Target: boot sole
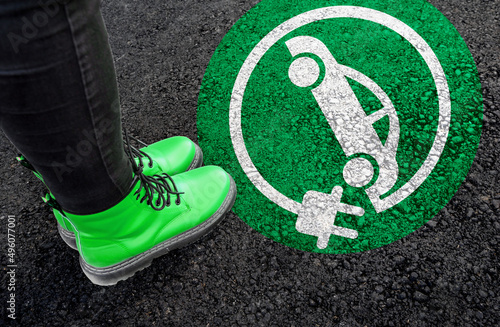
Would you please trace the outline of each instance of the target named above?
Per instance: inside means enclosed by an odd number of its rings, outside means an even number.
[[[195,146],[195,155],[192,162],[186,171],[188,171],[199,167],[203,165],[203,153],[201,148],[196,144],[194,144]]]
[[[71,248],[75,250],[78,250],[76,243],[76,238],[73,232],[71,232],[65,229],[58,223],[57,225],[58,231],[61,237],[66,244]],[[192,162],[186,171],[188,171],[199,167],[203,165],[203,153],[201,148],[196,144],[194,144],[195,146],[195,155]]]
[[[80,264],[83,271],[88,278],[95,284],[103,286],[115,285],[119,281],[125,280],[134,275],[136,272],[148,267],[155,258],[162,256],[175,249],[186,246],[198,240],[213,230],[222,220],[226,214],[232,207],[236,198],[236,184],[231,177],[230,188],[228,194],[219,208],[211,217],[201,224],[195,227],[156,245],[149,250],[117,264],[110,266],[101,268],[92,266],[87,263],[80,256]]]
[[[76,238],[74,233],[69,231],[65,229],[58,223],[57,225],[58,231],[61,237],[66,244],[71,248],[78,251],[76,243]]]

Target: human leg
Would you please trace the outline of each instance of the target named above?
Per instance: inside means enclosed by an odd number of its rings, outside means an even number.
[[[19,1],[3,2],[0,8],[0,32],[4,37],[0,38],[0,127],[12,142],[42,175],[45,182],[62,207],[69,212],[84,214],[98,212],[108,208],[123,199],[130,189],[133,175],[122,141],[119,102],[113,63],[105,29],[99,10],[99,0],[67,1],[63,4],[55,1],[40,2],[35,0]],[[44,7],[40,3],[51,6]]]

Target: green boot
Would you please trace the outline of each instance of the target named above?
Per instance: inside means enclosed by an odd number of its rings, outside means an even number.
[[[93,283],[100,285],[112,285],[131,276],[137,271],[149,266],[152,260],[172,250],[193,242],[212,230],[232,207],[236,196],[236,187],[232,178],[221,168],[213,166],[206,166],[171,177],[165,174],[150,176],[144,175],[140,169],[136,172],[133,189],[120,203],[105,211],[90,215],[77,215],[66,213],[63,219],[75,232],[77,245],[80,255],[80,263],[84,272]]]
[[[203,161],[203,154],[201,149],[187,137],[180,136],[176,136],[165,139],[152,144],[148,145],[137,139],[127,135],[129,139],[131,138],[145,147],[138,149],[129,145],[135,158],[136,163],[139,167],[143,167],[143,173],[149,176],[160,173],[165,173],[169,175],[173,175],[193,169],[201,166]],[[147,161],[146,165],[143,161]]]
[[[129,145],[137,166],[142,168],[145,175],[151,176],[155,174],[164,173],[169,175],[173,175],[196,168],[201,166],[203,162],[203,154],[201,149],[187,137],[179,136],[172,137],[159,141],[148,146],[148,145],[134,137],[127,135],[128,138],[134,140],[144,147],[139,149]],[[53,208],[53,212],[58,224],[58,232],[65,243],[72,248],[77,250],[75,236],[71,226],[66,224],[60,210],[54,197],[49,193],[42,199]],[[20,164],[31,170],[37,178],[44,182],[40,173],[31,165],[27,159],[21,155],[16,158]]]

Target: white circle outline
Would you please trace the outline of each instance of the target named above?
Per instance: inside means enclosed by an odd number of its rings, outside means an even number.
[[[292,31],[307,24],[326,19],[339,18],[353,18],[367,20],[385,26],[397,33],[411,43],[423,58],[431,72],[436,86],[439,105],[439,117],[437,130],[434,142],[427,157],[415,175],[402,187],[382,200],[379,212],[389,209],[409,196],[422,184],[432,171],[440,158],[448,137],[451,115],[451,104],[448,83],[441,64],[431,48],[420,35],[403,22],[385,13],[369,8],[354,6],[332,6],[312,10],[298,15],[282,23],[265,36],[254,48],[250,53],[243,64],[236,79],[231,96],[229,112],[229,124],[231,140],[240,165],[247,176],[257,189],[269,199],[284,209],[297,214],[301,208],[301,204],[283,195],[267,182],[258,171],[251,159],[245,146],[241,127],[241,113],[243,97],[249,78],[260,60],[271,47],[283,37]]]

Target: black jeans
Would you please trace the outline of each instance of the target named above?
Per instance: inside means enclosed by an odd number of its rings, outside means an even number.
[[[100,12],[100,0],[0,0],[0,127],[15,146],[42,175],[46,184],[64,210],[76,214],[89,214],[106,210],[119,202],[130,192],[133,175],[130,163],[125,153],[122,138],[119,101],[113,61],[104,24]]]

